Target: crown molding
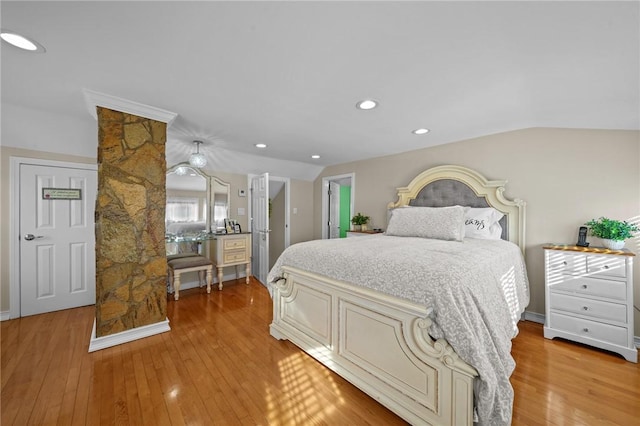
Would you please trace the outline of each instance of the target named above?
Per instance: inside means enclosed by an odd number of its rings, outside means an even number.
[[[90,114],[97,120],[97,112],[96,107],[98,106],[147,118],[166,123],[168,128],[179,114],[173,112],[121,98],[97,92],[87,89],[83,89],[86,104]]]

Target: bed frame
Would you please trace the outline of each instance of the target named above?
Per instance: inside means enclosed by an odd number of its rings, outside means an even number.
[[[270,327],[270,334],[277,339],[288,339],[330,369],[337,373],[410,423],[438,425],[471,425],[474,420],[473,389],[476,370],[461,360],[444,338],[435,341],[428,335],[430,308],[388,295],[291,267],[284,267],[284,278],[273,285],[273,321]],[[489,181],[477,172],[463,167],[449,165],[432,168],[420,174],[406,187],[398,188],[398,201],[387,205],[390,209],[408,205],[438,207],[457,204],[478,207],[490,206],[505,213],[502,238],[517,243],[524,252],[524,202],[520,200],[507,200],[503,194],[506,181]]]

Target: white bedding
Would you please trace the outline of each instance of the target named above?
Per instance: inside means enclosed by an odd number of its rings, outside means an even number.
[[[284,251],[268,275],[268,283],[273,283],[283,276],[281,266],[292,266],[349,283],[366,287],[433,308],[432,315],[435,324],[430,331],[431,337],[446,339],[462,359],[474,367],[479,373],[475,395],[479,424],[510,425],[513,400],[513,392],[509,378],[516,364],[510,354],[512,338],[518,333],[517,321],[529,302],[528,283],[525,266],[520,249],[514,244],[500,240],[465,239],[461,242],[409,237],[396,237],[384,235],[375,235],[361,238],[318,240],[295,244]]]

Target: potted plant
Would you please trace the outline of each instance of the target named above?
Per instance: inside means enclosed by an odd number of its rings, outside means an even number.
[[[354,230],[358,231],[361,230],[366,230],[366,226],[370,219],[370,217],[368,216],[362,215],[362,214],[358,212],[355,216],[352,217],[351,222],[353,225]]]
[[[593,219],[584,224],[590,228],[590,234],[601,239],[602,239],[604,247],[617,250],[624,248],[624,240],[634,237],[632,233],[640,230],[637,225],[622,221],[610,219],[601,216],[599,219]]]

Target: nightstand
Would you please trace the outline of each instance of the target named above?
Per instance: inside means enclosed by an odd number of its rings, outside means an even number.
[[[237,267],[241,265],[245,265],[245,281],[248,285],[251,269],[251,233],[240,233],[236,234],[217,235],[213,247],[213,251],[211,258],[217,268],[218,286],[219,290],[223,290],[223,271],[224,267],[235,266],[236,270],[236,280],[238,277],[238,271]]]
[[[634,344],[633,277],[633,259],[635,255],[628,250],[612,250],[596,247],[582,247],[570,245],[544,245],[545,259],[545,317],[544,338],[560,337],[618,353],[629,361],[637,363],[638,352]]]
[[[350,231],[346,231],[346,237],[348,238],[355,237],[368,236],[383,233],[383,231],[381,230],[374,230],[358,231],[348,230]]]

